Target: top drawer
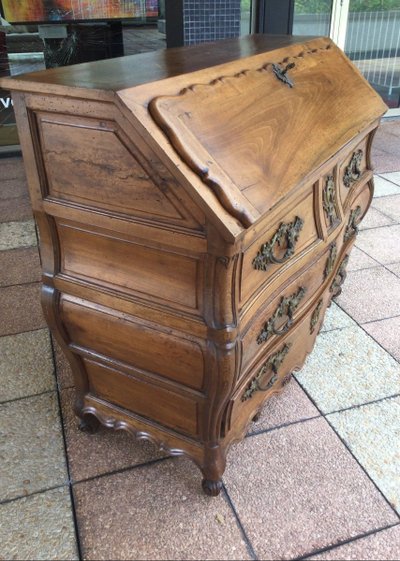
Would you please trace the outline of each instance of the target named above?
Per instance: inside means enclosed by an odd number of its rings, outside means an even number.
[[[314,195],[312,189],[302,201],[286,214],[284,219],[278,220],[252,243],[244,253],[240,286],[240,303],[241,307],[264,285],[286,269],[299,256],[312,246],[319,238],[314,216]]]

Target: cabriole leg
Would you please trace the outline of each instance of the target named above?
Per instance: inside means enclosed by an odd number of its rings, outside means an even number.
[[[79,423],[79,428],[82,432],[86,432],[90,434],[93,434],[97,432],[101,423],[98,420],[94,415],[87,414],[80,418]]]

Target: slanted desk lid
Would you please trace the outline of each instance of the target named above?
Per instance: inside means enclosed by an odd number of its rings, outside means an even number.
[[[207,70],[203,71],[205,80],[196,72],[196,83],[189,83],[173,95],[163,95],[162,81],[158,83],[160,95],[152,99],[149,105],[151,116],[162,129],[181,158],[212,188],[223,207],[247,228],[291,191],[299,182],[333,155],[361,131],[384,113],[386,106],[344,54],[328,39],[324,38],[286,49],[289,56],[282,57],[282,50],[270,52],[240,60],[242,71],[230,73],[234,62],[219,67],[228,70],[217,79],[207,81]],[[257,68],[251,59],[257,59]]]

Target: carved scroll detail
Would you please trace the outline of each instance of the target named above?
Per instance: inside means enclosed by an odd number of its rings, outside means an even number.
[[[333,297],[339,296],[342,290],[342,286],[344,282],[347,275],[346,270],[347,264],[349,259],[349,255],[346,255],[342,261],[342,262],[332,283],[329,290],[333,293]]]
[[[360,149],[354,152],[349,164],[345,169],[343,180],[344,185],[348,188],[350,188],[352,184],[360,178],[362,173],[360,168],[363,155],[363,151]]]
[[[324,279],[326,279],[330,274],[333,270],[337,255],[337,249],[336,242],[332,242],[330,245],[330,250],[325,267],[324,272]]]
[[[273,334],[278,336],[287,332],[293,323],[293,317],[294,313],[305,294],[306,290],[304,287],[300,287],[297,292],[287,297],[282,297],[279,305],[269,320],[264,325],[257,339],[257,343],[261,344],[266,341]],[[279,328],[276,327],[277,320],[285,316],[288,318],[285,324]]]
[[[358,206],[351,211],[348,223],[345,230],[344,236],[344,240],[345,242],[357,234],[359,230],[358,227],[358,220],[361,213],[361,208],[362,207]]]
[[[242,396],[241,401],[243,402],[249,399],[258,391],[266,391],[272,387],[278,378],[278,370],[289,350],[292,345],[289,343],[284,345],[281,349],[271,356],[262,366],[255,377],[250,382]],[[262,377],[271,369],[274,375],[270,378],[265,386],[262,385]]]
[[[269,242],[262,244],[257,254],[252,263],[255,269],[265,271],[270,263],[278,264],[282,264],[294,254],[296,245],[304,222],[300,217],[296,216],[293,222],[287,223],[281,223],[278,229]],[[286,241],[286,248],[283,257],[279,258],[274,255],[275,246],[282,247]]]
[[[320,299],[317,305],[312,314],[310,322],[310,333],[311,335],[314,331],[316,326],[319,320],[320,314],[322,307],[323,301],[324,300]]]
[[[332,226],[337,217],[336,208],[336,195],[334,177],[331,175],[327,177],[325,186],[323,190],[323,208],[326,214],[330,226]]]

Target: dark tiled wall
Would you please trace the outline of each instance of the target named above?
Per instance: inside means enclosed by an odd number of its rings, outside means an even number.
[[[230,37],[238,37],[240,33],[241,4],[240,0],[184,0],[183,5],[184,35],[184,42],[186,45],[213,41]]]

